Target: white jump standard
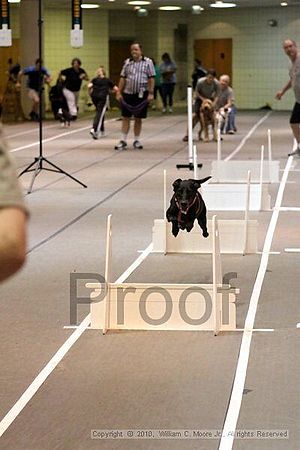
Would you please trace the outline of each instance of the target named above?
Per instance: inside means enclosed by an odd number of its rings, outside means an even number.
[[[106,259],[105,272],[107,277],[105,294],[101,300],[97,302],[97,297],[101,295],[101,285],[97,283],[87,283],[87,287],[92,288],[91,297],[91,328],[101,330],[105,333],[110,330],[192,330],[196,331],[205,330],[212,330],[216,336],[220,331],[236,331],[236,310],[235,301],[239,290],[223,283],[219,239],[218,224],[215,215],[213,219],[213,233],[212,284],[129,283],[111,283],[110,276],[112,239],[111,218],[109,215],[107,225]]]

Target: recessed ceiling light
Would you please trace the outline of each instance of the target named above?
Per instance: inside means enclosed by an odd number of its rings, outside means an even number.
[[[169,5],[171,6],[162,6],[157,9],[167,11],[172,11],[181,10],[181,7],[179,6],[175,6]]]
[[[210,4],[210,7],[215,8],[229,8],[236,7],[236,4],[234,3],[224,3],[224,2],[220,0],[221,1],[216,0],[215,3]]]
[[[279,4],[283,7],[286,6],[288,6],[288,3],[284,1]]]
[[[138,6],[142,6],[151,4],[151,2],[150,1],[138,0],[132,0],[134,1],[129,1],[128,4],[131,5]]]
[[[94,9],[99,8],[99,4],[86,3],[82,3],[84,4],[81,4],[81,8],[84,9]]]
[[[22,1],[20,0],[8,0],[8,3],[19,3]]]
[[[192,5],[192,9],[195,10],[200,10],[201,11],[205,9],[199,5]]]

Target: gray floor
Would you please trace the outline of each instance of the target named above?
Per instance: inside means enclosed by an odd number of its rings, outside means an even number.
[[[184,115],[154,115],[144,122],[144,151],[114,152],[113,147],[119,137],[120,121],[107,122],[107,137],[95,142],[88,135],[89,120],[80,120],[66,131],[53,122],[46,122],[44,132],[45,139],[61,136],[44,144],[45,155],[53,162],[68,171],[89,186],[85,190],[67,177],[43,171],[36,180],[33,193],[26,197],[30,210],[28,262],[23,271],[0,288],[1,358],[0,384],[1,391],[0,414],[1,420],[73,331],[63,327],[69,324],[69,277],[72,272],[104,273],[106,216],[113,212],[113,280],[120,276],[150,243],[153,219],[163,217],[162,197],[163,169],[167,169],[169,185],[178,176],[185,178],[192,175],[184,170],[178,173],[175,163],[186,162],[186,146],[181,140],[186,128]],[[102,336],[98,331],[86,330],[0,439],[0,448],[7,450],[82,450],[105,449],[146,450],[193,449],[216,450],[219,445],[219,439],[211,440],[90,440],[91,429],[198,429],[221,430],[225,419],[240,350],[242,333],[223,333],[216,338],[209,332],[117,332]],[[268,267],[258,305],[255,328],[274,328],[274,332],[256,332],[253,337],[244,394],[237,426],[239,430],[268,429],[289,429],[289,440],[234,440],[234,449],[275,450],[280,449],[297,450],[300,441],[299,384],[299,330],[295,325],[300,322],[299,297],[299,272],[300,254],[283,252],[286,247],[300,247],[298,226],[300,212],[280,212],[271,250],[281,254],[270,254]],[[139,282],[211,282],[211,259],[210,255],[176,256],[150,255],[127,280]],[[274,159],[279,159],[283,170],[292,143],[287,114],[273,112],[248,140],[236,158],[257,160],[261,144],[267,144],[267,128],[272,129]],[[234,284],[241,289],[237,307],[237,327],[243,327],[261,256],[257,255],[223,257],[224,272],[237,272],[238,277]],[[38,146],[17,150],[38,141],[36,124],[5,125],[6,134],[20,170],[30,163],[38,151]],[[253,126],[266,112],[239,112],[237,135],[223,137],[223,156],[229,155]],[[289,174],[282,205],[299,207],[299,162],[294,160],[293,169]],[[216,158],[216,143],[198,144],[199,158],[204,164],[199,176],[209,175],[211,160]],[[251,213],[259,222],[259,245],[262,250],[271,212]],[[276,183],[270,186],[273,205],[279,188]],[[30,184],[31,174],[21,177],[24,190]],[[88,313],[87,306],[80,306],[79,321]],[[239,213],[223,213],[217,217],[240,217]]]

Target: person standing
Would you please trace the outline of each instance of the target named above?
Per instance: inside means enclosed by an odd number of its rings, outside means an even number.
[[[162,63],[160,66],[160,71],[162,79],[161,90],[162,88],[162,93],[163,107],[162,111],[164,114],[167,110],[168,105],[168,110],[171,114],[173,111],[173,98],[176,82],[176,73],[177,67],[175,62],[171,60],[170,56],[167,52],[162,55]]]
[[[20,86],[22,76],[25,75],[29,78],[27,80],[28,96],[32,103],[32,110],[29,115],[30,115],[31,120],[39,120],[39,112],[40,94],[42,94],[42,87],[45,82],[49,84],[51,80],[50,74],[46,68],[42,66],[42,61],[39,59],[37,59],[34,66],[29,66],[19,71],[18,76],[18,80],[16,84],[16,88],[19,88]]]
[[[78,58],[74,58],[71,62],[71,67],[65,69],[60,72],[59,76],[64,80],[64,84],[63,93],[66,99],[68,105],[69,113],[73,121],[77,119],[78,111],[78,104],[79,94],[82,82],[84,80],[88,81],[88,76],[85,70],[81,66],[81,60]]]
[[[107,107],[108,94],[111,91],[118,93],[119,90],[110,79],[106,78],[106,73],[104,67],[100,66],[97,70],[97,76],[91,80],[88,86],[89,93],[94,104],[96,108],[96,113],[94,117],[93,123],[93,127],[90,131],[90,133],[94,139],[98,139],[100,131],[102,137],[105,136],[104,122],[105,118],[105,114]]]
[[[115,97],[121,102],[122,116],[122,130],[121,139],[115,147],[116,150],[123,150],[127,148],[127,138],[130,127],[130,117],[134,116],[134,137],[133,148],[142,150],[143,146],[140,140],[140,136],[142,128],[142,119],[147,117],[148,104],[153,100],[154,86],[155,71],[153,63],[151,59],[143,55],[142,51],[142,47],[140,43],[136,42],[130,46],[131,57],[125,60],[120,76],[119,86],[119,91]]]
[[[14,165],[8,152],[1,125],[0,123],[0,283],[9,277],[19,270],[24,263],[26,258],[26,232],[27,210],[24,204],[24,200],[17,179]]]
[[[225,118],[227,114],[226,130],[225,128],[226,134],[234,134],[236,129],[235,126],[235,119],[236,109],[234,103],[234,95],[233,90],[230,86],[230,79],[229,75],[225,74],[220,76],[219,80],[220,86],[220,91],[218,99],[216,106],[216,110],[222,115],[224,115],[224,120],[222,120],[221,129],[221,133],[223,133],[225,125]]]
[[[206,76],[198,80],[195,91],[195,95],[194,110],[192,122],[193,129],[199,120],[200,122],[200,110],[203,100],[208,99],[213,102],[213,107],[216,108],[216,106],[220,92],[220,84],[218,80],[216,80],[216,71],[213,69],[209,69]],[[184,142],[188,142],[188,130],[186,134],[182,139]]]
[[[290,118],[290,125],[295,139],[297,143],[297,148],[292,152],[287,155],[290,156],[296,155],[300,156],[300,53],[298,52],[297,45],[295,41],[290,39],[286,39],[283,43],[283,48],[286,54],[289,58],[291,62],[289,73],[290,79],[281,91],[277,92],[276,97],[279,101],[285,93],[287,91],[291,88],[293,88],[296,101]]]
[[[198,79],[205,77],[207,73],[207,70],[202,66],[202,62],[200,60],[196,59],[194,61],[194,71],[192,75],[192,84],[193,90],[195,90],[197,83]]]

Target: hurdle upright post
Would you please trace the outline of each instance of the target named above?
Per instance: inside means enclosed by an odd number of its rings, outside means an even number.
[[[197,149],[196,145],[193,145],[193,161],[194,175],[194,179],[197,180],[198,178],[198,171],[197,154]]]
[[[272,146],[271,131],[272,130],[268,129],[268,155],[269,161],[272,161]]]
[[[190,170],[193,170],[193,114],[192,105],[193,101],[192,86],[188,86],[187,89],[187,93],[188,125],[188,164],[178,164],[176,165],[177,169],[186,168]],[[203,164],[198,164],[198,167],[201,168]]]
[[[250,199],[251,179],[251,172],[252,171],[248,170],[247,177],[247,181],[246,200],[245,210],[244,221],[245,226],[244,231],[244,248],[243,254],[244,256],[247,252],[248,248],[248,238],[249,228],[248,219],[249,215]]]
[[[109,329],[110,321],[110,293],[111,271],[112,245],[112,215],[110,214],[107,218],[106,242],[105,265],[105,279],[107,290],[105,301],[105,314],[104,323],[103,334],[106,334]]]
[[[164,253],[166,256],[167,252],[167,234],[168,230],[167,229],[168,225],[166,216],[167,206],[167,184],[166,173],[167,175],[166,169],[164,169],[163,174],[163,187],[164,191],[163,204],[163,211],[164,225],[165,223],[164,230],[165,230],[164,237]]]
[[[214,326],[214,335],[217,336],[221,328],[222,319],[221,316],[222,312],[221,308],[221,304],[219,301],[218,291],[218,287],[222,285],[223,282],[222,277],[222,270],[220,250],[219,230],[218,229],[217,217],[215,214],[212,219],[212,224],[213,240],[212,238],[213,246],[212,258],[213,260],[213,305],[215,321]]]
[[[217,159],[219,162],[222,158],[221,149],[221,117],[220,113],[218,119],[217,136]]]
[[[187,90],[188,106],[188,146],[189,164],[192,165],[193,163],[193,124],[192,126],[193,119],[192,114],[193,116],[192,109],[192,87],[188,86]]]
[[[264,145],[262,145],[261,148],[261,152],[260,169],[260,184],[260,209],[262,209],[263,197],[263,172],[264,154]]]

